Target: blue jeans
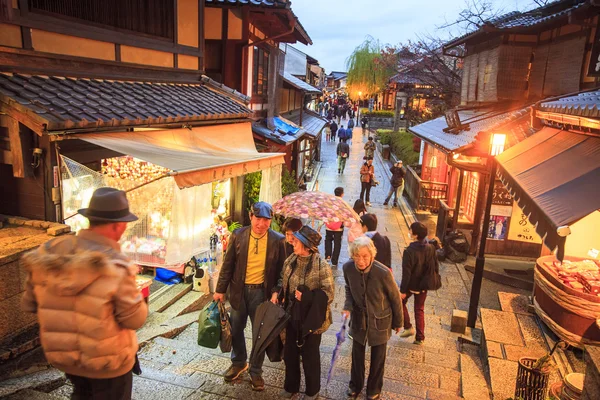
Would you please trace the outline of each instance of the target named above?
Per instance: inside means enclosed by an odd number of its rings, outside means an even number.
[[[253,326],[257,307],[265,301],[264,287],[256,288],[246,286],[244,289],[244,295],[239,310],[231,310],[230,320],[232,333],[232,349],[231,356],[232,364],[238,366],[242,367],[246,364],[248,357],[244,333],[249,316]],[[261,375],[265,352],[257,356],[255,364],[250,366],[250,375]]]

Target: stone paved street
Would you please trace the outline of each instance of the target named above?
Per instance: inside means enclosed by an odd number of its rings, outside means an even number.
[[[383,399],[489,399],[489,386],[485,379],[477,345],[459,344],[457,334],[450,332],[451,314],[453,309],[467,310],[469,298],[470,276],[463,267],[452,263],[442,263],[440,269],[444,285],[439,291],[430,293],[426,302],[426,338],[424,346],[412,345],[413,338],[400,339],[396,334],[388,342]],[[139,353],[143,374],[134,377],[133,398],[142,400],[167,399],[276,399],[284,384],[284,364],[265,361],[264,372],[266,389],[263,393],[252,392],[248,374],[239,381],[229,385],[223,381],[222,374],[230,366],[229,355],[196,345],[198,324],[194,322],[174,337],[172,328],[166,327],[171,338],[157,337],[146,343]],[[326,386],[326,379],[336,341],[335,333],[339,330],[344,299],[344,282],[340,267],[348,258],[347,240],[344,236],[339,268],[333,269],[336,285],[334,305],[334,324],[322,337],[321,353],[322,365],[322,398],[343,399],[349,381],[351,362],[351,339],[343,344],[332,381]],[[331,194],[336,186],[345,187],[345,200],[352,205],[360,193],[359,171],[364,153],[363,147],[368,137],[356,128],[350,156],[344,175],[338,175],[335,153],[337,142],[324,142],[322,146],[322,166],[318,179],[318,189]],[[377,214],[379,221],[379,231],[388,236],[392,243],[392,260],[395,277],[401,279],[401,253],[409,241],[406,223],[400,209],[381,205],[390,186],[379,157],[374,162],[376,175],[381,184],[372,190],[370,211]],[[496,292],[507,288],[484,281],[482,303],[491,308],[499,309]],[[72,390],[68,382],[49,393],[56,398],[67,398]],[[185,326],[197,317],[197,312],[181,315]],[[148,319],[159,325],[151,329],[161,329],[160,314],[156,313]],[[251,347],[251,332],[249,324],[245,332],[249,352]],[[140,339],[148,333],[139,331]],[[412,310],[412,299],[408,305]]]
[[[394,335],[388,345],[383,399],[455,399],[462,397],[461,368],[461,357],[468,357],[469,374],[475,377],[481,374],[477,355],[460,354],[456,334],[450,332],[450,316],[453,308],[467,309],[468,304],[467,275],[454,264],[442,264],[441,271],[444,281],[443,289],[430,295],[426,303],[426,340],[424,346],[412,345],[413,338],[401,339]],[[134,379],[134,398],[141,399],[181,398],[196,399],[236,398],[253,399],[274,399],[284,384],[284,364],[265,362],[264,374],[267,389],[262,393],[252,392],[247,374],[241,382],[230,384],[224,383],[221,375],[229,365],[229,355],[219,351],[201,348],[196,345],[197,327],[196,322],[173,339],[156,338],[139,353],[144,374]],[[349,380],[351,361],[350,355],[351,343],[349,339],[344,343],[332,382],[325,387],[325,381],[336,342],[335,334],[340,326],[340,312],[343,306],[344,290],[341,264],[348,259],[347,241],[344,237],[339,269],[333,269],[336,280],[336,296],[334,302],[334,325],[323,336],[321,348],[322,356],[322,397],[342,400]],[[344,175],[338,175],[335,154],[336,142],[322,143],[322,166],[319,177],[319,190],[331,193],[336,186],[345,187],[345,200],[352,204],[358,197],[360,192],[359,171],[364,153],[363,144],[366,139],[359,128],[354,130],[354,137],[350,156]],[[370,211],[379,216],[379,229],[392,240],[394,272],[397,278],[401,278],[401,253],[408,241],[408,231],[400,210],[382,206],[389,183],[382,170],[383,166],[377,159],[375,165],[377,178],[382,184],[372,190]],[[486,399],[488,390],[482,376],[477,389],[479,399]],[[249,349],[251,333],[248,326],[246,333]]]

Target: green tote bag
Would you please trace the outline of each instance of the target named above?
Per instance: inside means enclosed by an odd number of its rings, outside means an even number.
[[[198,345],[205,347],[214,349],[219,346],[221,330],[221,325],[219,309],[217,302],[213,301],[201,310],[198,321],[199,325],[198,330]]]

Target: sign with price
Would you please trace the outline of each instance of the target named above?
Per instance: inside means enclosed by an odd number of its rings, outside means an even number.
[[[513,209],[509,227],[508,240],[511,240],[524,242],[540,244],[543,242],[535,230],[535,227],[531,224],[526,216],[515,201],[513,204]]]

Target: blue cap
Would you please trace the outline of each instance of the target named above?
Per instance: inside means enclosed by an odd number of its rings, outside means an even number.
[[[262,218],[272,219],[273,217],[273,211],[272,206],[268,203],[260,201],[255,203],[254,203],[252,207],[252,213],[255,217]]]

